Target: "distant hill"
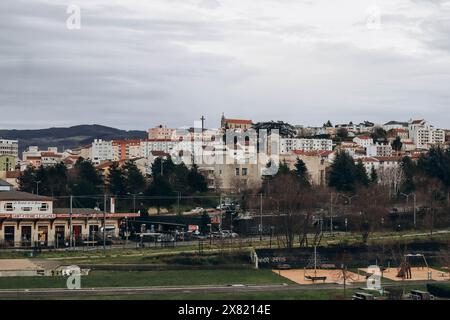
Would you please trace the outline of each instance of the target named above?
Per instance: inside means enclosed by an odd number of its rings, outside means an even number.
[[[83,146],[89,144],[95,139],[113,140],[114,139],[123,139],[146,138],[148,134],[144,131],[129,131],[98,125],[80,125],[66,128],[54,128],[30,130],[0,130],[0,138],[7,139],[15,139],[19,140],[19,150],[20,154],[30,146],[37,146],[42,149],[46,149],[51,146],[58,147],[59,151]]]

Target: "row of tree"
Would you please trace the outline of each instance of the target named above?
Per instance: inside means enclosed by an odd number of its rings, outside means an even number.
[[[128,161],[121,165],[114,161],[103,177],[95,167],[91,161],[80,158],[69,171],[63,163],[48,167],[42,166],[38,168],[28,167],[18,179],[20,191],[54,197],[62,205],[67,205],[67,199],[73,195],[78,206],[87,207],[101,206],[99,199],[105,194],[124,198],[139,197],[144,199],[139,202],[139,206],[155,206],[159,208],[163,206],[169,206],[176,201],[176,196],[180,194],[185,196],[200,193],[208,192],[206,180],[195,165],[188,169],[183,163],[175,165],[170,157],[166,159],[157,158],[151,167],[152,173],[151,178],[144,175],[133,161]],[[131,201],[126,204],[121,203],[122,209],[131,209]]]
[[[309,176],[303,161],[298,159],[292,171],[284,162],[275,176],[266,178],[264,182],[260,201],[250,194],[245,198],[248,209],[257,211],[264,207],[264,212],[276,213],[273,219],[265,222],[275,228],[278,239],[287,248],[293,247],[297,236],[300,245],[314,245],[320,242],[322,230],[321,221],[327,220],[328,230],[334,229],[329,216],[342,217],[350,224],[349,229],[360,232],[362,242],[367,244],[371,233],[375,231],[396,230],[415,226],[423,230],[427,228],[432,236],[435,226],[450,226],[450,151],[435,147],[415,162],[409,157],[402,158],[399,166],[388,166],[387,170],[376,170],[373,166],[368,173],[361,161],[357,162],[345,152],[338,153],[335,160],[328,173],[328,185],[324,186],[310,185]],[[311,233],[316,234],[315,239],[306,236]],[[401,216],[395,212],[405,212]],[[416,221],[417,210],[417,226],[412,223]],[[414,203],[410,200],[414,195]]]

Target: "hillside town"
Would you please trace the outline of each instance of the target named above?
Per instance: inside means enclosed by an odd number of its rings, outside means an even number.
[[[19,154],[20,141],[0,139],[0,179],[14,188],[18,188],[17,178],[28,168],[50,167],[62,163],[69,169],[81,158],[91,161],[99,172],[105,173],[115,161],[121,165],[128,161],[133,161],[144,175],[152,176],[151,168],[156,159],[180,155],[187,166],[195,164],[207,180],[209,190],[231,191],[238,179],[240,184],[255,187],[260,186],[266,162],[237,159],[236,157],[230,161],[215,161],[211,164],[196,160],[195,154],[209,149],[217,160],[217,153],[227,154],[227,142],[220,138],[226,134],[244,135],[257,126],[252,120],[236,119],[228,119],[223,115],[218,129],[204,129],[203,121],[196,123],[197,127],[178,129],[160,125],[148,129],[148,139],[107,140],[95,139],[91,144],[72,149],[63,150],[50,146],[42,151],[36,146],[30,146],[23,153]],[[321,127],[313,127],[271,122],[265,123],[269,131],[283,127],[291,130],[279,133],[278,150],[279,161],[286,164],[292,169],[297,159],[303,160],[310,175],[311,183],[315,185],[326,185],[327,171],[333,162],[336,152],[345,151],[357,162],[362,162],[369,175],[373,167],[381,176],[384,171],[398,167],[402,158],[406,155],[415,161],[433,146],[447,148],[450,142],[450,130],[436,128],[424,119],[412,119],[404,122],[392,121],[378,125],[367,121],[357,124],[352,123],[332,125],[330,120]],[[247,154],[252,153],[248,142],[237,142],[233,148]]]

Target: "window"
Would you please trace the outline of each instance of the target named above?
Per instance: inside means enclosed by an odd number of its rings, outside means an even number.
[[[242,168],[242,174],[243,176],[247,176],[248,172],[248,169],[246,168]]]
[[[14,211],[14,208],[12,203],[6,203],[4,206],[5,211]]]
[[[237,176],[241,175],[240,174],[240,169],[238,168],[235,169],[236,175]]]
[[[40,209],[40,211],[47,211],[49,209],[49,205],[46,203],[42,203]]]
[[[27,212],[32,211],[32,208],[30,207],[22,207],[22,211]]]

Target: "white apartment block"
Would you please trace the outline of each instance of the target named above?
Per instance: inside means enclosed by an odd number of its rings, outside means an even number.
[[[333,147],[332,140],[328,139],[309,139],[287,138],[281,138],[280,141],[280,154],[286,154],[290,153],[295,150],[308,151],[332,151]]]
[[[108,161],[113,160],[113,150],[112,141],[105,141],[101,139],[95,139],[92,144],[91,155],[91,161],[95,164],[99,164],[104,161]]]
[[[391,157],[393,153],[392,145],[388,144],[373,144],[375,145],[370,145],[366,150],[366,155],[369,157]]]
[[[368,148],[374,143],[372,138],[368,136],[358,136],[354,138],[353,141],[355,143],[359,146],[367,149]]]
[[[358,162],[360,159],[365,168],[368,175],[370,176],[372,168],[373,167],[377,172],[381,172],[383,170],[395,169],[400,167],[401,157],[363,157],[365,158],[360,158],[359,157]],[[356,160],[355,163],[357,163]]]
[[[183,142],[165,139],[148,139],[146,140],[142,140],[140,144],[141,151],[140,152],[143,157],[147,158],[152,156],[152,152],[155,151],[160,151],[166,153],[170,153],[179,143],[183,143]]]
[[[18,158],[18,140],[12,140],[0,139],[0,155],[6,155],[13,156],[16,158]]]
[[[429,149],[433,145],[439,145],[445,143],[445,131],[440,129],[436,129],[425,120],[410,120],[408,130],[409,128],[409,135],[415,145],[417,149]]]

